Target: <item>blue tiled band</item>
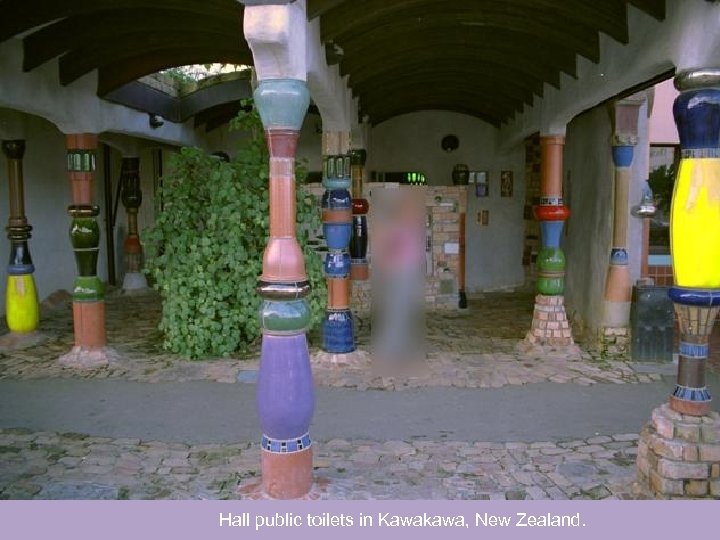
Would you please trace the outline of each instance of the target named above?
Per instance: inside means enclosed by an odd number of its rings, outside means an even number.
[[[13,275],[18,275],[33,274],[35,269],[34,266],[31,262],[30,264],[10,264],[7,270],[8,274]]]
[[[562,197],[540,197],[539,201],[539,205],[544,206],[563,206],[564,202]]]
[[[678,384],[675,388],[672,395],[677,398],[687,401],[700,402],[710,401],[711,397],[706,387],[700,388],[695,388],[683,386]]]
[[[708,306],[706,307],[720,306],[720,290],[716,289],[693,289],[678,287],[671,287],[668,294],[672,301],[680,304],[694,306]]]
[[[614,248],[611,250],[610,263],[616,265],[628,265],[628,255],[626,249],[622,248]]]
[[[685,149],[681,150],[681,158],[684,159],[711,158],[720,158],[720,148],[695,148],[691,149]]]
[[[702,359],[707,358],[708,354],[709,348],[708,344],[701,344],[685,342],[681,341],[679,345],[679,354],[687,358]]]
[[[273,439],[263,434],[262,439],[262,449],[274,453],[290,453],[302,451],[310,448],[311,444],[312,443],[308,432],[300,437],[284,440]]]
[[[612,154],[614,165],[617,167],[630,167],[633,161],[634,147],[629,145],[618,145],[612,147]]]

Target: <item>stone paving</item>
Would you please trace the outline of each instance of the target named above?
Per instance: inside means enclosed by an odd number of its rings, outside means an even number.
[[[422,376],[401,380],[373,376],[368,355],[360,353],[360,362],[340,366],[318,360],[322,355],[317,346],[320,337],[315,333],[310,335],[314,376],[318,385],[366,389],[398,389],[417,386],[498,387],[547,381],[585,385],[600,383],[641,383],[659,380],[660,374],[636,372],[628,362],[617,360],[603,360],[579,348],[527,347],[521,342],[531,322],[533,302],[530,294],[489,294],[470,298],[470,310],[453,312],[439,311],[427,313],[427,372]],[[197,361],[190,362],[163,350],[157,324],[161,315],[158,296],[151,294],[135,296],[108,295],[106,304],[108,344],[117,352],[117,360],[102,368],[80,370],[61,365],[56,360],[73,347],[72,323],[69,296],[57,293],[49,308],[44,309],[41,330],[46,340],[20,351],[0,352],[0,378],[26,379],[56,377],[106,378],[119,377],[134,381],[153,382],[179,382],[202,379],[233,384],[241,373],[251,379],[258,367],[257,350],[246,357]],[[369,343],[369,318],[359,315],[356,322],[359,348],[367,350]]]
[[[452,441],[404,441],[337,440],[315,443],[314,466],[318,498],[325,499],[624,499],[646,497],[634,483],[638,434],[619,434],[565,442],[495,443]],[[2,429],[0,435],[0,499],[231,499],[246,498],[259,477],[260,447],[255,443],[193,445],[90,436],[74,433],[31,432],[24,429]]]
[[[494,443],[441,440],[415,440],[401,441],[343,440],[321,441],[315,443],[316,495],[321,498],[554,499],[646,498],[635,482],[638,434],[599,435],[583,440]],[[256,441],[233,444],[187,444],[98,437],[72,433],[31,432],[22,428],[0,429],[0,498],[85,499],[216,499],[249,497],[259,475],[259,446]],[[488,294],[470,298],[470,309],[462,312],[431,312],[427,314],[427,374],[411,379],[373,378],[367,354],[360,353],[358,362],[344,366],[322,361],[317,334],[310,336],[316,382],[320,385],[365,389],[399,390],[411,386],[497,387],[546,381],[569,384],[643,384],[661,379],[659,374],[636,370],[631,362],[604,360],[578,347],[561,349],[526,347],[521,342],[531,322],[533,299],[531,294]],[[205,380],[227,383],[252,380],[258,365],[257,352],[246,357],[189,362],[163,350],[157,326],[161,308],[157,295],[121,296],[115,292],[107,298],[108,340],[120,359],[107,367],[84,371],[62,367],[56,360],[73,346],[70,298],[66,294],[56,293],[44,307],[41,325],[43,340],[19,351],[0,352],[0,378],[21,379],[70,377],[93,378],[116,377],[145,382]],[[368,317],[359,316],[356,324],[360,348],[367,350],[369,338]]]

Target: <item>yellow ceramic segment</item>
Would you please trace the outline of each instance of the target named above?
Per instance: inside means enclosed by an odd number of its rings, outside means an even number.
[[[9,275],[7,280],[6,303],[6,315],[8,327],[12,332],[23,333],[32,332],[38,328],[39,320],[39,309],[37,293],[33,277],[30,273],[23,275]]]
[[[693,158],[681,160],[675,184],[671,212],[671,249],[675,284],[682,287],[699,288],[720,288],[720,158]]]

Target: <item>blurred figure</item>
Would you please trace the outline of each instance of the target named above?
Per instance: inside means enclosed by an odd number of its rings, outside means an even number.
[[[424,338],[425,332],[424,310],[425,238],[425,189],[420,187],[373,189],[372,300],[372,354],[374,375],[390,376],[419,374],[425,366]]]

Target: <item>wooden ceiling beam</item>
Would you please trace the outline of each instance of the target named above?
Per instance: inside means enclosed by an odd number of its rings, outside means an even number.
[[[351,87],[361,86],[367,81],[394,76],[403,76],[408,73],[422,71],[430,73],[438,69],[468,70],[474,73],[486,73],[501,74],[506,77],[518,79],[523,78],[542,87],[544,81],[559,88],[559,70],[526,60],[509,64],[507,55],[490,55],[485,51],[462,50],[450,57],[441,51],[437,51],[419,58],[408,59],[404,57],[391,57],[381,64],[374,66],[363,66],[344,73],[349,74],[349,83]],[[486,56],[479,56],[484,52]]]
[[[249,49],[239,34],[229,33],[224,34],[214,33],[207,33],[197,30],[193,33],[181,32],[166,32],[155,34],[141,33],[137,35],[125,34],[122,40],[109,39],[102,42],[95,41],[85,47],[68,52],[59,59],[60,84],[66,85],[87,73],[102,66],[109,66],[124,59],[140,56],[145,52],[149,54],[161,50],[184,49],[190,46],[194,46],[201,50],[210,51],[214,48],[221,50],[231,50],[236,47],[238,57],[247,58],[252,58]]]
[[[144,10],[139,17],[137,10],[121,9],[112,11],[112,35],[108,36],[107,19],[107,12],[98,12],[62,19],[35,32],[24,38],[24,70],[29,71],[67,51],[85,47],[89,44],[106,44],[109,36],[114,43],[124,38],[132,42],[139,36],[165,35],[166,28],[173,34],[186,33],[190,37],[200,29],[205,33],[216,33],[229,35],[238,34],[238,22],[212,16],[190,14],[186,11],[155,9]],[[87,28],[80,33],[77,28]]]
[[[307,5],[307,18],[310,20],[323,15],[331,10],[336,8],[347,0],[308,0]]]
[[[666,0],[628,0],[629,4],[633,5],[659,21],[663,21],[666,17]]]
[[[542,87],[530,86],[527,81],[517,80],[508,80],[489,73],[483,73],[466,70],[446,70],[439,68],[433,72],[423,71],[403,74],[399,76],[371,80],[362,85],[352,87],[353,93],[362,100],[375,93],[382,95],[394,93],[413,95],[417,88],[442,88],[449,87],[487,94],[496,93],[501,95],[503,100],[507,100],[516,103],[532,103],[533,95],[541,95]]]
[[[217,62],[222,63],[249,64],[252,60],[252,56],[247,56],[238,48],[221,49],[218,45],[206,48],[186,44],[182,47],[172,47],[165,49],[138,53],[136,57],[127,57],[111,64],[99,67],[98,74],[98,94],[101,98],[110,91],[139,78],[168,68],[184,65],[211,63]]]
[[[535,1],[525,0],[521,3],[509,3],[504,0],[488,0],[484,3],[456,1],[449,3],[426,0],[411,0],[400,2],[383,2],[379,5],[377,0],[369,0],[370,4],[355,5],[355,15],[346,19],[333,17],[333,10],[322,18],[322,36],[324,41],[334,41],[343,46],[346,40],[368,36],[368,45],[372,46],[372,37],[366,34],[374,32],[394,33],[402,26],[414,28],[419,35],[431,31],[445,31],[448,36],[463,26],[475,29],[475,35],[479,37],[489,28],[511,31],[526,35],[525,40],[542,39],[572,50],[595,62],[599,61],[599,43],[598,32],[602,31],[623,42],[627,42],[627,20],[624,0],[607,0],[599,4],[615,7],[611,13],[612,26],[604,25],[595,12],[581,17],[585,10],[575,2],[571,4],[553,3],[553,9],[541,9]],[[568,11],[568,5],[575,9]]]
[[[0,42],[4,41],[34,28],[62,18],[102,11],[114,10],[120,7],[140,11],[146,8],[161,8],[174,9],[198,15],[214,14],[222,18],[230,18],[237,17],[241,22],[243,9],[242,4],[234,0],[155,0],[151,2],[145,0],[0,0],[0,7]],[[78,28],[79,33],[84,29]]]
[[[443,54],[448,60],[457,55],[475,54],[481,57],[492,57],[509,64],[514,62],[529,63],[554,71],[562,71],[573,77],[576,76],[577,60],[576,53],[570,49],[541,38],[527,41],[527,36],[513,32],[487,31],[480,35],[472,29],[460,28],[450,34],[443,32],[429,32],[418,34],[413,28],[398,28],[391,34],[378,32],[349,42],[339,43],[345,53],[340,65],[343,74],[350,74],[358,70],[372,70],[387,62],[403,62],[420,60],[425,56],[437,56]]]

